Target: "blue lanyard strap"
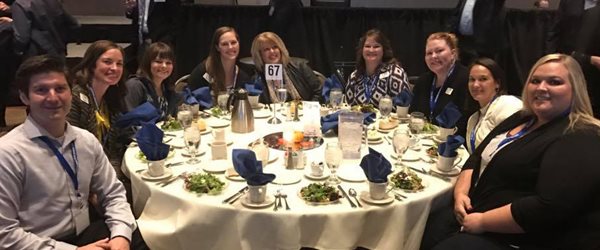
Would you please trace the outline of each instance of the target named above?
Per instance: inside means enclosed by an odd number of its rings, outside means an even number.
[[[377,71],[377,72],[374,76],[370,77],[364,76],[366,77],[362,80],[365,89],[365,93],[366,99],[367,97],[366,103],[370,103],[370,102],[372,95],[372,91],[374,90],[379,79],[379,71]]]
[[[533,119],[531,119],[517,134],[510,136],[508,136],[499,143],[497,147],[490,155],[494,155],[497,151],[507,144],[521,137],[525,134],[526,134],[528,130],[532,127],[536,120],[535,118]]]
[[[436,107],[439,96],[447,82],[448,82],[449,77],[453,72],[455,67],[455,63],[453,63],[448,72],[446,76],[446,78],[443,84],[442,84],[437,92],[434,98],[434,93],[436,89],[435,84],[437,80],[437,76],[434,75],[430,92],[430,112],[429,119],[433,121],[433,115],[435,107]]]
[[[479,118],[472,131],[471,132],[470,142],[471,150],[470,148],[470,153],[473,153],[475,149],[476,133],[480,126],[483,119],[487,113],[487,109],[488,111],[492,104],[496,99],[497,97],[497,95],[493,97],[493,98],[488,105],[488,110],[487,108],[486,113],[482,114],[480,113],[482,112],[478,111],[480,114]]]
[[[69,176],[73,183],[77,196],[80,197],[77,175],[78,159],[77,161],[75,142],[70,143],[75,168],[71,168],[70,164],[66,160],[56,147],[50,140],[47,136],[41,136],[40,139],[53,151],[64,170]]]

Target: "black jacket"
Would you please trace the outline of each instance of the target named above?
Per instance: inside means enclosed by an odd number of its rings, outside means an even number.
[[[286,72],[293,82],[295,87],[300,95],[302,100],[311,101],[320,101],[321,95],[322,85],[311,68],[310,68],[305,60],[293,58],[290,58],[290,62],[285,68]],[[261,95],[259,101],[262,103],[272,103],[267,87],[263,87],[264,90]],[[257,72],[254,77],[254,79],[260,77],[260,81],[263,86],[267,86],[263,72]],[[290,94],[287,100],[291,100]]]
[[[504,26],[506,15],[506,11],[504,7],[505,0],[476,0],[473,10],[473,37],[475,44],[477,50],[494,51],[499,47],[504,46],[505,40],[503,35],[504,31]],[[449,31],[459,34],[460,19],[466,2],[466,0],[460,0],[455,8],[454,12],[449,22]]]

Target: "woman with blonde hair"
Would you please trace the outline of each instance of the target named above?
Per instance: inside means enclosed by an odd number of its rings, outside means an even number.
[[[596,160],[596,149],[600,148],[600,122],[593,117],[584,77],[579,65],[572,57],[561,54],[552,54],[543,57],[533,66],[523,90],[523,110],[511,116],[492,130],[466,162],[455,186],[453,207],[430,215],[422,244],[432,244],[449,236],[433,249],[512,249],[517,246],[523,249],[598,249],[600,245],[600,203],[597,198],[600,191],[600,169]]]
[[[191,73],[188,81],[190,89],[194,90],[201,87],[209,86],[214,96],[222,92],[229,92],[229,90],[243,87],[242,84],[250,80],[249,70],[238,62],[239,51],[240,47],[239,42],[239,36],[233,27],[224,26],[215,30],[210,45],[209,53],[208,57],[197,66]]]
[[[287,100],[302,100],[318,101],[320,97],[322,87],[320,82],[305,60],[297,58],[291,58],[287,49],[284,43],[278,35],[272,32],[263,32],[255,37],[251,49],[252,57],[257,70],[256,81],[266,86],[265,91],[262,92],[260,99],[261,103],[269,103],[276,102],[278,98],[276,91],[277,86],[271,81],[265,81],[264,72],[264,68],[265,64],[282,64],[283,68],[283,84],[287,92]]]

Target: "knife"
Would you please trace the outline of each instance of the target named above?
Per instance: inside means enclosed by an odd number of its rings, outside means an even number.
[[[341,186],[342,185],[337,185],[338,188],[341,192],[344,197],[346,197],[352,208],[356,208],[357,207],[356,205],[350,198],[345,191]]]
[[[164,166],[168,168],[171,167],[181,165],[185,162],[175,162],[173,163],[168,163]]]
[[[244,187],[237,192],[231,196],[225,199],[222,203],[229,203],[235,198],[238,196],[241,196],[248,188],[248,186],[246,186]]]

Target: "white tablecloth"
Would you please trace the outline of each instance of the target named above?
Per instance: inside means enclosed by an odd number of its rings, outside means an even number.
[[[280,209],[273,212],[273,206],[260,209],[247,208],[238,201],[232,205],[221,202],[245,186],[245,182],[228,181],[228,185],[222,194],[214,196],[200,195],[186,191],[183,187],[183,180],[178,180],[165,187],[160,187],[148,181],[143,180],[137,170],[147,168],[146,164],[135,157],[140,150],[136,147],[130,147],[125,154],[123,169],[131,176],[134,204],[134,213],[140,216],[138,220],[139,228],[146,242],[151,249],[298,249],[302,246],[320,249],[353,249],[360,246],[372,249],[418,249],[433,199],[450,190],[453,184],[428,175],[419,174],[427,185],[423,191],[415,193],[402,193],[409,198],[400,201],[394,200],[391,204],[378,206],[369,204],[361,200],[364,208],[351,208],[347,200],[343,197],[340,203],[327,205],[309,205],[298,197],[297,192],[314,181],[302,177],[299,183],[288,185],[269,184],[267,190],[271,196],[279,189],[288,196],[288,200],[291,210]],[[228,148],[230,155],[233,148],[246,148],[249,143],[260,137],[283,129],[286,124],[275,125],[267,124],[265,119],[255,119],[255,132],[244,134],[231,133],[230,127],[226,128],[228,138],[233,139],[234,144]],[[202,162],[192,166],[184,164],[171,168],[176,175],[184,171],[201,171],[203,164],[210,164],[210,150],[206,142],[212,140],[212,134],[202,136],[202,149],[207,152],[201,158]],[[283,152],[271,149],[270,153],[278,155],[278,160],[265,167],[264,172],[302,176],[305,170],[286,170],[283,164]],[[339,171],[349,171],[361,174],[359,160],[344,160]],[[344,181],[340,184],[347,190],[352,187],[360,193],[368,191],[368,182],[348,182]],[[385,142],[370,146],[394,162],[390,157],[393,151],[392,146]],[[323,161],[324,146],[306,152],[308,161]],[[182,149],[177,149],[174,157],[166,162],[179,162],[188,159],[181,156]],[[417,168],[429,168],[430,164],[423,161],[406,163]],[[461,149],[462,161],[466,160],[467,152]],[[181,138],[175,138],[171,143],[183,143]],[[326,138],[326,141],[336,141],[338,138]],[[363,147],[361,152],[365,155],[369,151]],[[177,132],[176,136],[181,137],[182,132]]]

